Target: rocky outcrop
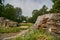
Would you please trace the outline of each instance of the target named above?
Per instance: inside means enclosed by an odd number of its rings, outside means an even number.
[[[38,17],[36,22],[33,27],[35,29],[44,29],[51,33],[55,35],[59,35],[60,37],[60,13],[52,13],[50,14],[51,13],[43,15],[42,15]]]
[[[0,27],[17,27],[18,23],[14,21],[7,19],[3,17],[0,17]]]

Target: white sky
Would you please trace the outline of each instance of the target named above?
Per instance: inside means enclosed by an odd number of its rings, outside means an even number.
[[[31,17],[32,15],[32,11],[36,9],[40,9],[43,5],[45,5],[50,9],[51,8],[53,3],[52,4],[51,0],[5,0],[5,4],[9,3],[10,4],[14,6],[15,7],[20,7],[21,8],[23,13],[21,13],[25,16],[27,16]]]

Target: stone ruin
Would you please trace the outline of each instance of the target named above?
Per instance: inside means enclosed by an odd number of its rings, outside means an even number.
[[[0,17],[0,27],[13,27],[17,26],[18,23],[10,20],[8,19],[3,18],[5,17]]]
[[[60,13],[51,13],[43,15],[42,15],[38,17],[36,22],[33,27],[35,29],[43,29],[47,31],[48,32],[49,32],[55,36],[59,36],[60,38]]]

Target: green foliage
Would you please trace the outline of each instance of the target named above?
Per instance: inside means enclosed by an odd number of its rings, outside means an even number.
[[[43,30],[34,30],[32,33],[32,31],[28,33],[28,34],[23,37],[23,36],[18,37],[14,39],[11,40],[55,40],[55,37],[50,34],[47,33]]]
[[[0,5],[2,2],[2,0],[0,0]]]
[[[21,21],[22,17],[22,9],[17,7],[16,8],[16,12],[17,22],[21,22],[22,20]]]
[[[33,18],[31,16],[29,19],[28,17],[28,22],[31,23],[33,23]]]
[[[4,4],[2,2],[5,0],[0,0],[0,4]]]
[[[0,16],[1,16],[14,21],[21,22],[25,20],[26,22],[27,20],[25,16],[22,16],[22,9],[18,7],[15,8],[15,7],[9,4],[3,5],[4,4],[0,5],[0,10],[1,8],[0,12]]]
[[[57,1],[58,0],[53,0],[51,1],[55,3]]]
[[[31,19],[30,17],[28,21],[29,22],[35,23],[38,16],[48,13],[47,8],[45,5],[39,10],[33,10],[32,15]]]
[[[20,31],[21,29],[17,27],[9,27],[7,28],[0,28],[0,33],[11,33]]]
[[[34,24],[32,23],[20,23],[20,26],[28,26],[30,27]]]
[[[33,16],[38,10],[33,10],[32,15]]]
[[[25,16],[21,16],[21,22],[26,21],[27,23],[27,18]]]
[[[4,11],[4,9],[3,0],[0,0],[0,15],[1,17]]]
[[[4,6],[2,5],[0,5],[0,16],[3,16],[4,10]]]
[[[49,11],[52,13],[60,13],[60,0],[54,0],[54,5],[53,6],[51,10]],[[53,0],[52,0],[52,1],[53,1]]]
[[[15,8],[13,8],[15,7],[9,4],[6,5],[2,6],[4,5],[1,6],[0,4],[0,10],[1,8],[0,12],[0,16],[4,17],[11,20],[19,22],[21,18],[22,14],[22,9],[17,7]],[[18,20],[18,18],[19,18],[19,19]]]
[[[21,16],[22,12],[20,8],[14,8],[12,5],[8,4],[5,6],[5,15],[4,16],[9,19],[16,21],[20,19],[16,19],[20,16],[19,15]],[[20,14],[20,12],[21,12],[21,13]]]
[[[3,15],[7,18],[13,20],[15,20],[16,18],[15,10],[13,6],[9,4],[8,3],[5,7],[5,13]],[[15,19],[13,19],[13,18],[14,18]]]

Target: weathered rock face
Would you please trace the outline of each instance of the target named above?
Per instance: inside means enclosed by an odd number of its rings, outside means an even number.
[[[3,18],[5,17],[0,17],[0,27],[17,27],[17,25],[18,23],[10,20],[8,19]]]
[[[4,25],[4,17],[0,17],[0,27]]]
[[[17,24],[19,23],[12,21],[10,21],[6,24],[10,27],[17,27]]]
[[[45,29],[51,33],[55,35],[59,35],[60,37],[60,14],[59,13],[56,13],[52,14],[46,14],[38,17],[36,23],[34,24],[34,28],[39,29]]]

